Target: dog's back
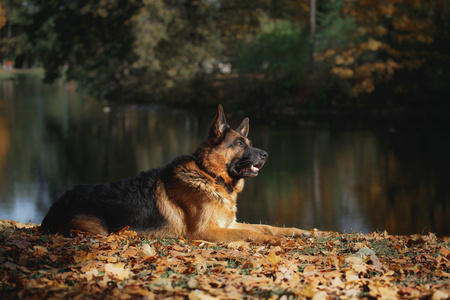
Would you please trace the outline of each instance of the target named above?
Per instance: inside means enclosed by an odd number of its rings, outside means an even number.
[[[156,192],[157,182],[163,174],[164,169],[160,168],[140,173],[137,177],[125,179],[110,183],[86,185],[80,185],[64,193],[52,206],[42,222],[41,228],[47,232],[69,234],[71,229],[76,229],[101,234],[105,234],[117,231],[127,226],[137,231],[144,229],[148,231],[162,226],[165,221],[156,204]]]

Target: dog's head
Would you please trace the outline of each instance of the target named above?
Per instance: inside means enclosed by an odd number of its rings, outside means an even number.
[[[247,138],[249,130],[249,119],[245,118],[239,126],[234,130],[227,124],[223,108],[219,105],[217,113],[211,125],[208,137],[198,148],[194,154],[202,165],[211,173],[215,176],[220,176],[225,179],[237,179],[257,176],[260,169],[261,169],[268,157],[268,153],[260,149],[252,147],[251,141]]]

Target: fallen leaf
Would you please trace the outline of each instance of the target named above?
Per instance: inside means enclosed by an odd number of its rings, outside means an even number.
[[[90,281],[91,280],[96,277],[101,277],[97,268],[93,268],[88,271],[86,271],[84,275],[86,279]]]
[[[148,244],[143,244],[142,247],[138,248],[138,252],[139,256],[143,257],[152,256],[156,255],[156,251],[154,247],[155,246],[151,246]]]
[[[218,298],[212,296],[205,292],[200,290],[192,290],[188,295],[188,299],[193,300],[213,300]]]
[[[429,234],[425,236],[393,236],[386,233],[346,234],[331,232],[323,233],[317,232],[314,236],[304,240],[288,239],[283,246],[256,245],[239,242],[229,244],[209,243],[204,241],[190,242],[181,239],[153,240],[147,236],[141,236],[127,230],[107,236],[89,235],[81,233],[67,237],[43,234],[35,230],[18,230],[12,221],[0,221],[2,241],[0,263],[1,287],[11,299],[21,298],[40,299],[44,290],[45,297],[51,299],[61,298],[78,299],[89,297],[102,297],[110,299],[155,298],[227,299],[288,298],[326,298],[351,299],[366,297],[391,299],[395,298],[412,299],[448,299],[450,294],[449,251],[450,238]],[[372,253],[371,246],[381,250]],[[144,239],[150,242],[141,244]]]
[[[372,264],[373,268],[378,269],[376,270],[381,270],[383,266],[380,261],[378,257],[374,254],[370,255],[370,261]]]
[[[364,257],[369,256],[375,254],[376,254],[376,252],[370,249],[363,247],[361,248],[357,251],[355,255],[357,256]]]
[[[29,241],[22,240],[11,240],[13,241],[9,241],[6,243],[11,244],[19,248],[20,249],[27,249],[30,245],[31,243],[27,242]]]
[[[92,253],[88,253],[84,251],[80,251],[75,255],[73,257],[75,262],[77,263],[85,261],[94,259],[96,256],[96,254],[91,252]]]
[[[125,230],[121,232],[120,235],[120,236],[125,237],[136,237],[137,235],[137,233],[135,231]]]
[[[128,278],[131,274],[131,272],[129,268],[125,268],[125,264],[123,263],[111,264],[109,263],[105,265],[105,272],[119,280],[123,280]]]
[[[2,267],[7,268],[11,270],[15,270],[19,268],[20,268],[20,266],[16,264],[9,262],[7,262],[3,264]]]
[[[449,299],[450,295],[450,293],[446,291],[445,291],[438,290],[434,292],[431,299],[434,300],[436,300]]]
[[[154,298],[154,294],[150,291],[146,289],[144,289],[140,287],[126,287],[120,292],[123,294],[137,296],[145,297],[145,299],[149,299]],[[153,297],[150,297],[151,296]]]
[[[306,266],[303,270],[303,272],[304,274],[309,273],[315,271],[315,269],[316,269],[314,265],[310,265]]]
[[[34,251],[34,255],[39,256],[37,257],[42,256],[48,253],[48,251],[46,247],[40,246],[33,246]]]
[[[192,240],[191,243],[193,246],[198,247],[209,246],[213,246],[217,244],[215,243],[214,243],[202,240]]]
[[[137,249],[133,247],[132,249],[131,247],[126,250],[122,252],[121,256],[124,258],[136,257],[138,255],[138,251]]]
[[[449,250],[443,246],[441,246],[440,250],[440,254],[444,257],[448,259],[450,259],[450,250]]]
[[[275,253],[277,252],[273,250],[271,251],[270,251],[266,258],[267,261],[273,266],[274,266],[280,262],[281,260],[280,256],[279,256]]]
[[[242,241],[234,241],[236,242],[232,242],[228,243],[227,247],[233,249],[248,249],[248,248],[250,244],[248,242]]]
[[[359,282],[360,279],[358,275],[355,271],[351,270],[347,271],[346,271],[345,275],[347,283],[352,283]]]

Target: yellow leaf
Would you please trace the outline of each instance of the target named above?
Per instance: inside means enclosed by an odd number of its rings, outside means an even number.
[[[357,256],[350,256],[346,258],[345,257],[345,262],[351,264],[363,264],[364,262],[364,261],[361,257]]]
[[[367,272],[367,266],[362,258],[357,256],[350,256],[345,259],[346,262],[350,264],[352,269],[358,273],[363,273],[363,274]]]
[[[315,293],[313,297],[311,298],[314,300],[319,300],[328,299],[328,295],[327,292],[323,291],[318,291],[320,292]]]
[[[357,273],[356,273],[352,270],[348,271],[346,271],[346,279],[347,283],[358,282],[359,282],[360,279]]]
[[[78,255],[74,255],[74,261],[77,263],[82,262],[93,259],[96,257],[96,254],[91,252],[92,253],[88,253],[84,251],[80,251],[79,253],[78,251]]]
[[[34,248],[34,254],[37,256],[42,256],[48,252],[47,248],[42,246],[36,246],[32,247]]]
[[[230,242],[227,246],[228,248],[235,249],[248,249],[249,247],[249,243],[244,241],[237,241],[235,242]]]
[[[447,299],[450,297],[450,293],[449,293],[446,291],[445,291],[438,290],[433,293],[432,300],[436,300]]]
[[[303,273],[309,273],[314,271],[315,270],[315,266],[313,265],[309,265],[305,267],[303,271]]]
[[[156,255],[156,251],[153,245],[151,246],[148,244],[142,244],[144,245],[140,248],[138,248],[138,253],[141,257],[145,257],[152,256]]]
[[[310,284],[303,289],[298,292],[299,296],[304,296],[302,297],[310,298],[314,297],[315,293],[314,294],[313,286]]]
[[[366,46],[365,48],[369,50],[374,51],[378,50],[382,45],[382,43],[381,42],[370,38],[365,45]]]
[[[348,79],[353,77],[354,75],[354,71],[350,69],[341,67],[334,67],[330,72],[338,76],[343,79]]]
[[[123,280],[129,277],[130,277],[131,273],[129,268],[125,268],[125,264],[123,263],[111,264],[109,263],[105,265],[105,272],[114,277],[120,280]]]
[[[100,275],[99,276],[99,271],[95,268],[92,269],[86,272],[85,273],[84,275],[87,280],[90,281],[95,277],[99,277]]]
[[[188,298],[190,300],[207,300],[218,299],[215,297],[213,297],[206,293],[206,292],[199,290],[194,290],[189,293]]]
[[[54,280],[50,281],[48,284],[47,282],[47,287],[51,288],[52,287],[58,287],[63,288],[67,287],[66,285],[62,284],[60,284],[57,280]]]
[[[148,296],[153,296],[153,293],[150,291],[146,289],[140,288],[130,287],[126,287],[122,290],[122,294],[132,295],[136,295],[150,299],[153,299]]]
[[[345,287],[345,283],[338,277],[335,278],[330,281],[330,285],[333,286],[340,288],[344,288]]]
[[[273,250],[271,251],[270,251],[266,258],[267,261],[273,266],[275,266],[279,261],[280,263],[281,259],[277,254],[276,256],[276,252]]]

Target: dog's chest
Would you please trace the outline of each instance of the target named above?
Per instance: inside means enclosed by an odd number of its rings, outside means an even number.
[[[236,220],[236,216],[237,210],[235,198],[234,200],[230,194],[229,197],[222,197],[214,204],[220,207],[215,208],[213,218],[217,226],[221,228],[227,228],[231,226]]]

